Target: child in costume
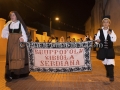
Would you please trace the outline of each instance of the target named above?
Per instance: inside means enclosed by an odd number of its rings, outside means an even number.
[[[114,81],[114,72],[115,60],[114,62],[115,55],[113,46],[113,42],[116,42],[116,37],[117,39],[116,35],[113,30],[109,28],[109,27],[111,23],[110,16],[108,15],[109,16],[104,16],[102,21],[103,25],[104,26],[100,29],[99,30],[95,39],[97,43],[100,43],[104,46],[100,48],[99,49],[97,55],[98,57],[97,58],[103,61],[101,62],[104,64],[106,71],[106,77],[108,77],[110,81]]]

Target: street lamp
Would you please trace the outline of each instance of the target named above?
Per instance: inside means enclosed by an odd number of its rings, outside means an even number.
[[[50,34],[53,34],[52,29],[52,21],[50,17]],[[54,19],[57,21],[59,21],[59,18],[57,17]]]
[[[60,19],[57,17],[54,19],[57,21]]]

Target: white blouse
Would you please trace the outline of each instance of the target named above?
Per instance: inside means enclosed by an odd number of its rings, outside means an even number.
[[[116,36],[116,35],[112,29],[112,33],[110,34],[111,40],[112,42],[116,42],[117,37]],[[107,39],[107,37],[108,33],[107,33],[109,29],[105,30],[104,29],[102,26],[103,32],[105,39]],[[95,40],[98,40],[100,35],[100,31],[98,31],[97,36],[96,35]]]
[[[20,23],[20,21],[17,21],[17,22],[8,21],[4,27],[2,31],[2,35],[1,36],[2,38],[5,38],[8,39],[8,36],[9,36],[9,27],[8,26],[9,26],[9,24],[10,24],[10,27],[11,29],[18,29],[19,28],[19,23]],[[21,24],[21,32],[22,32],[22,36],[20,38],[23,38],[24,39],[24,42],[27,42],[27,35],[26,35],[25,29],[23,28],[23,25]],[[10,23],[11,23],[11,24]]]

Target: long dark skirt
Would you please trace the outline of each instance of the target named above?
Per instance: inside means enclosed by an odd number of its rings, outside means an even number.
[[[21,36],[21,34],[17,33],[13,33],[9,35],[7,46],[6,61],[5,72],[5,76],[11,76],[12,78],[16,78],[16,76],[19,77],[17,76],[21,77],[28,76],[29,74],[29,69],[28,58],[27,49],[25,48],[20,48],[20,44],[19,46],[20,42],[19,39]]]

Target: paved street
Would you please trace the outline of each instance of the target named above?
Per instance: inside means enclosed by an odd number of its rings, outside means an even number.
[[[6,82],[4,79],[4,74],[5,60],[5,56],[0,56],[0,90],[120,90],[120,56],[116,56],[115,76],[115,81],[111,83],[110,83],[108,78],[105,77],[105,70],[103,64],[102,65],[101,61],[97,60],[95,56],[96,56],[96,53],[94,52],[93,51],[91,55],[92,67],[92,71],[90,72],[86,72],[68,73],[47,73],[35,72],[31,72],[29,77],[23,78],[16,80],[11,81],[13,82]]]

